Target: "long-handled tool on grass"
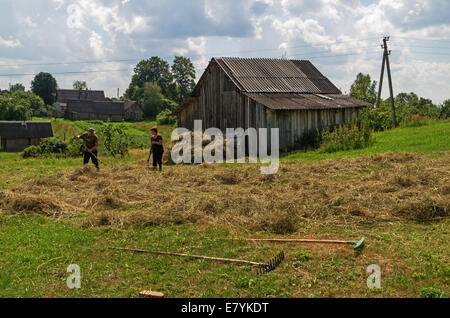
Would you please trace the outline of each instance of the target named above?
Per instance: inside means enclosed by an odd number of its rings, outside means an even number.
[[[245,241],[264,242],[284,242],[305,243],[309,243],[330,244],[341,244],[354,245],[354,247],[353,247],[356,252],[360,252],[364,247],[365,238],[364,237],[357,241],[351,241],[331,240],[327,240],[305,239],[251,239],[253,238],[245,239],[241,239]]]
[[[256,262],[244,260],[235,259],[221,258],[207,256],[168,252],[157,251],[143,250],[141,249],[125,248],[109,247],[109,249],[128,251],[139,253],[148,253],[160,255],[165,255],[185,257],[190,257],[200,259],[204,259],[222,262],[228,263],[243,264],[257,266],[257,275],[262,275],[271,271],[278,267],[284,259],[284,252],[282,252],[277,255],[269,261],[264,263],[262,262]]]

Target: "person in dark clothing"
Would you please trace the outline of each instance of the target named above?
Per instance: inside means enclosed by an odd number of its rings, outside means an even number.
[[[156,127],[152,127],[154,128],[151,128],[152,135],[151,140],[151,146],[148,159],[147,162],[151,161],[150,160],[150,157],[153,153],[153,170],[156,170],[158,164],[159,166],[159,171],[162,171],[162,157],[164,152],[163,141],[162,136],[158,134],[158,131]]]
[[[89,162],[90,158],[97,169],[99,171],[98,154],[97,150],[98,146],[98,139],[93,128],[89,128],[88,133],[75,137],[79,140],[82,139],[85,147],[83,164],[84,162],[85,166]]]

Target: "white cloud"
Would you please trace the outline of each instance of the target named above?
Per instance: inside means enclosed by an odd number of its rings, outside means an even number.
[[[21,47],[22,45],[22,43],[17,39],[4,39],[4,38],[0,36],[0,47],[12,48]]]
[[[390,47],[393,51],[391,60],[395,93],[414,91],[437,102],[450,97],[450,77],[448,49],[426,49],[426,47],[449,45],[439,41],[450,40],[450,0],[374,0],[370,2],[357,0],[226,0],[199,0],[195,1],[173,0],[134,1],[128,0],[42,0],[38,1],[16,0],[4,5],[0,14],[0,64],[13,64],[14,68],[0,68],[0,73],[29,73],[42,71],[57,72],[85,70],[131,69],[140,59],[157,55],[171,62],[170,54],[191,56],[199,77],[212,55],[256,57],[279,57],[286,52],[288,58],[311,59],[314,65],[346,92],[358,72],[369,73],[374,80],[378,80],[381,65],[380,42],[383,35],[391,35]],[[123,93],[130,80],[131,72],[81,74],[74,79],[83,79],[115,95],[118,86]],[[28,63],[119,59],[132,58],[136,61],[118,63],[47,66],[22,66]],[[30,82],[30,77],[0,78],[0,86],[20,80]],[[70,87],[74,78],[70,76],[58,76],[59,86]],[[249,53],[232,53],[253,51]]]
[[[37,24],[33,23],[33,22],[29,16],[28,15],[25,19],[25,21],[24,21],[26,25],[30,27],[35,28],[37,27]]]
[[[90,47],[93,51],[95,57],[98,58],[103,58],[105,54],[105,51],[103,45],[102,37],[98,34],[96,32],[92,32],[92,33],[89,39],[89,45]]]

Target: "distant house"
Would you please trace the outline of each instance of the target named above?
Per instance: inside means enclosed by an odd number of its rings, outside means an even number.
[[[56,95],[56,101],[53,105],[58,112],[64,113],[67,107],[68,100],[83,100],[102,101],[106,101],[104,91],[96,90],[86,90],[64,89],[58,89]]]
[[[2,151],[11,152],[20,152],[29,146],[34,145],[39,145],[42,139],[45,138],[53,137],[53,134],[51,122],[37,122],[39,121],[32,122],[28,121],[24,122],[20,121],[0,121],[0,127],[1,149]]]
[[[72,120],[95,120],[112,121],[114,122],[126,120],[135,121],[142,120],[144,115],[142,110],[136,102],[127,100],[114,102],[109,100],[105,97],[104,91],[82,90],[62,89],[57,91],[57,100],[53,105],[60,116]]]
[[[349,122],[359,117],[359,110],[370,105],[367,103],[342,94],[340,90],[316,69],[310,61],[295,60],[250,58],[213,58],[195,87],[190,98],[180,105],[174,112],[178,117],[178,126],[193,130],[195,120],[202,120],[204,129],[215,127],[225,132],[227,128],[268,128],[270,133],[270,128],[279,128],[280,150],[290,150],[298,148],[305,132],[316,130]],[[270,136],[267,142],[270,149]]]
[[[106,121],[117,122],[125,120],[125,111],[124,102],[101,101],[81,100],[67,100],[67,107],[65,113],[65,118],[71,120],[101,120]]]
[[[125,100],[124,102],[125,120],[130,121],[138,121],[143,120],[144,116],[144,113],[141,108],[135,101]]]

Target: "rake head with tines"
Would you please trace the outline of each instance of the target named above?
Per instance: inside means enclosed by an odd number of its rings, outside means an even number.
[[[264,274],[272,271],[281,264],[281,263],[284,259],[285,256],[283,250],[282,252],[270,260],[269,262],[265,263],[261,263],[257,269],[257,275],[260,276]]]

